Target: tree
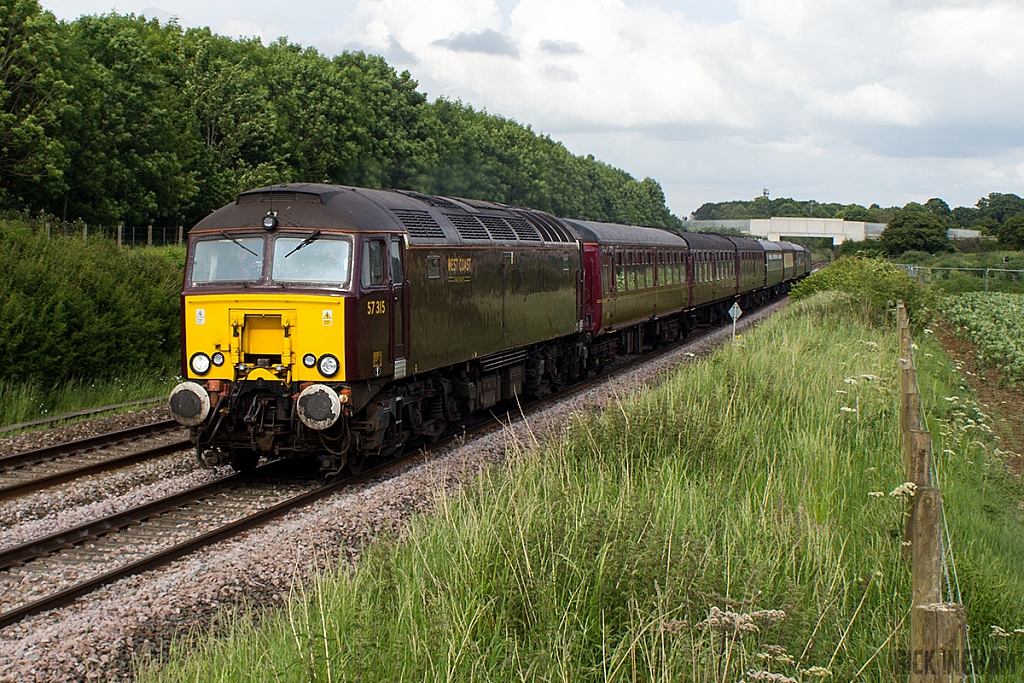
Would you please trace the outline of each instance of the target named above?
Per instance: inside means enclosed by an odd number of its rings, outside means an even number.
[[[65,106],[64,98],[67,88],[60,71],[58,27],[52,14],[42,11],[36,0],[6,0],[0,4],[0,196],[6,193],[14,203],[34,209],[48,192],[59,191],[62,167],[66,153],[56,133],[56,123]]]
[[[1008,219],[997,228],[997,236],[1000,243],[1009,249],[1016,250],[1020,250],[1024,249],[1024,211],[1013,216]]]
[[[979,199],[977,206],[982,219],[989,218],[1000,224],[1024,210],[1024,199],[1012,193],[1003,194],[992,192],[987,197]]]
[[[940,198],[931,198],[923,206],[923,208],[944,221],[953,221],[953,216],[952,211],[946,202]]]
[[[934,253],[953,250],[947,238],[947,224],[919,204],[910,203],[903,209],[898,211],[882,233],[880,243],[889,255],[898,255],[911,250],[916,250]]]

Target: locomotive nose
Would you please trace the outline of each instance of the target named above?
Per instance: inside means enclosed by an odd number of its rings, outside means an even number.
[[[169,398],[169,405],[174,419],[184,426],[194,426],[203,422],[209,414],[211,405],[209,395],[205,388],[194,382],[183,382],[175,387],[172,391]]]

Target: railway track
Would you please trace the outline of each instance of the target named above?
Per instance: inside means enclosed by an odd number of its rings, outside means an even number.
[[[0,501],[10,499],[86,476],[157,458],[192,446],[179,424],[172,419],[158,422],[56,445],[0,457]],[[140,441],[153,443],[149,448],[137,448]]]
[[[295,461],[273,461],[251,472],[233,475],[69,529],[0,551],[0,582],[7,597],[0,598],[0,629],[27,617],[71,604],[81,596],[120,579],[160,567],[214,543],[231,538],[344,489],[380,477],[423,456],[422,452],[410,452],[402,457],[377,465],[359,474],[338,479],[295,482]],[[430,448],[435,450],[457,441],[475,437],[498,426],[543,409],[689,343],[694,342],[723,326],[696,329],[687,339],[643,355],[630,358],[603,373],[524,406],[503,411],[442,440]]]

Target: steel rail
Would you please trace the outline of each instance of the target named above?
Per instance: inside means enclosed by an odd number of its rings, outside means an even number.
[[[157,422],[50,446],[40,448],[0,457],[0,472],[25,465],[34,464],[66,455],[91,450],[180,428],[179,424],[174,420],[165,420]]]
[[[124,467],[140,462],[153,459],[192,447],[192,441],[182,440],[150,449],[122,456],[112,458],[80,467],[74,468],[0,488],[0,501],[17,497],[32,492],[48,488],[86,476]]]
[[[423,451],[414,451],[353,476],[328,482],[324,485],[149,556],[135,561],[9,611],[0,615],[0,630],[24,618],[71,604],[78,598],[115,581],[163,566],[207,546],[250,530],[284,515],[291,511],[311,504],[341,489],[369,481],[423,456]],[[639,364],[649,362],[728,326],[722,324],[707,327],[680,340],[627,360],[595,376],[513,410],[503,411],[504,420],[495,414],[479,423],[442,439],[429,448],[436,450],[462,439],[479,435],[496,427],[517,420],[582,391],[609,380]],[[51,553],[113,529],[101,530],[104,520],[98,521],[27,543],[0,554],[0,566],[5,567]],[[170,498],[141,506],[164,507],[166,511],[208,495],[204,490],[219,487],[226,488],[258,475],[274,472],[289,461],[278,460],[262,466],[252,472],[233,475],[196,489],[173,495],[183,501],[172,505]],[[129,521],[130,510],[110,517],[123,517],[117,529],[141,520],[137,517]],[[28,547],[50,548],[33,555]],[[63,544],[57,544],[57,537],[69,537]]]
[[[96,408],[82,410],[40,419],[8,425],[0,427],[0,433],[42,425],[65,421],[80,417],[85,417],[118,410],[124,408],[158,402],[167,399],[162,396],[145,399],[141,399],[120,404],[109,405]]]

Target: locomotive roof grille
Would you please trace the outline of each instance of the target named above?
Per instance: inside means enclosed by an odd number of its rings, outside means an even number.
[[[444,198],[425,194],[408,190],[395,190],[399,193],[422,201],[436,207],[441,207],[451,209],[461,208],[452,202]]]
[[[517,235],[509,225],[501,217],[489,216],[478,216],[479,220],[484,224],[493,239],[500,240],[517,240]]]
[[[573,236],[569,234],[555,221],[543,214],[536,212],[528,212],[524,211],[519,214],[537,229],[546,241],[556,243],[575,244],[576,240]]]
[[[466,214],[444,214],[447,219],[453,224],[459,234],[463,239],[474,240],[486,240],[490,239],[490,235],[484,225],[474,216]]]
[[[423,210],[401,209],[392,209],[393,212],[412,237],[431,239],[443,239],[445,235],[441,227],[429,213]]]
[[[531,241],[543,241],[537,229],[522,218],[514,217],[505,219],[514,231],[520,240]]]
[[[268,191],[264,192],[260,192],[240,194],[237,198],[237,204],[269,202],[297,202],[318,204],[322,203],[320,195],[315,193],[291,191]]]

